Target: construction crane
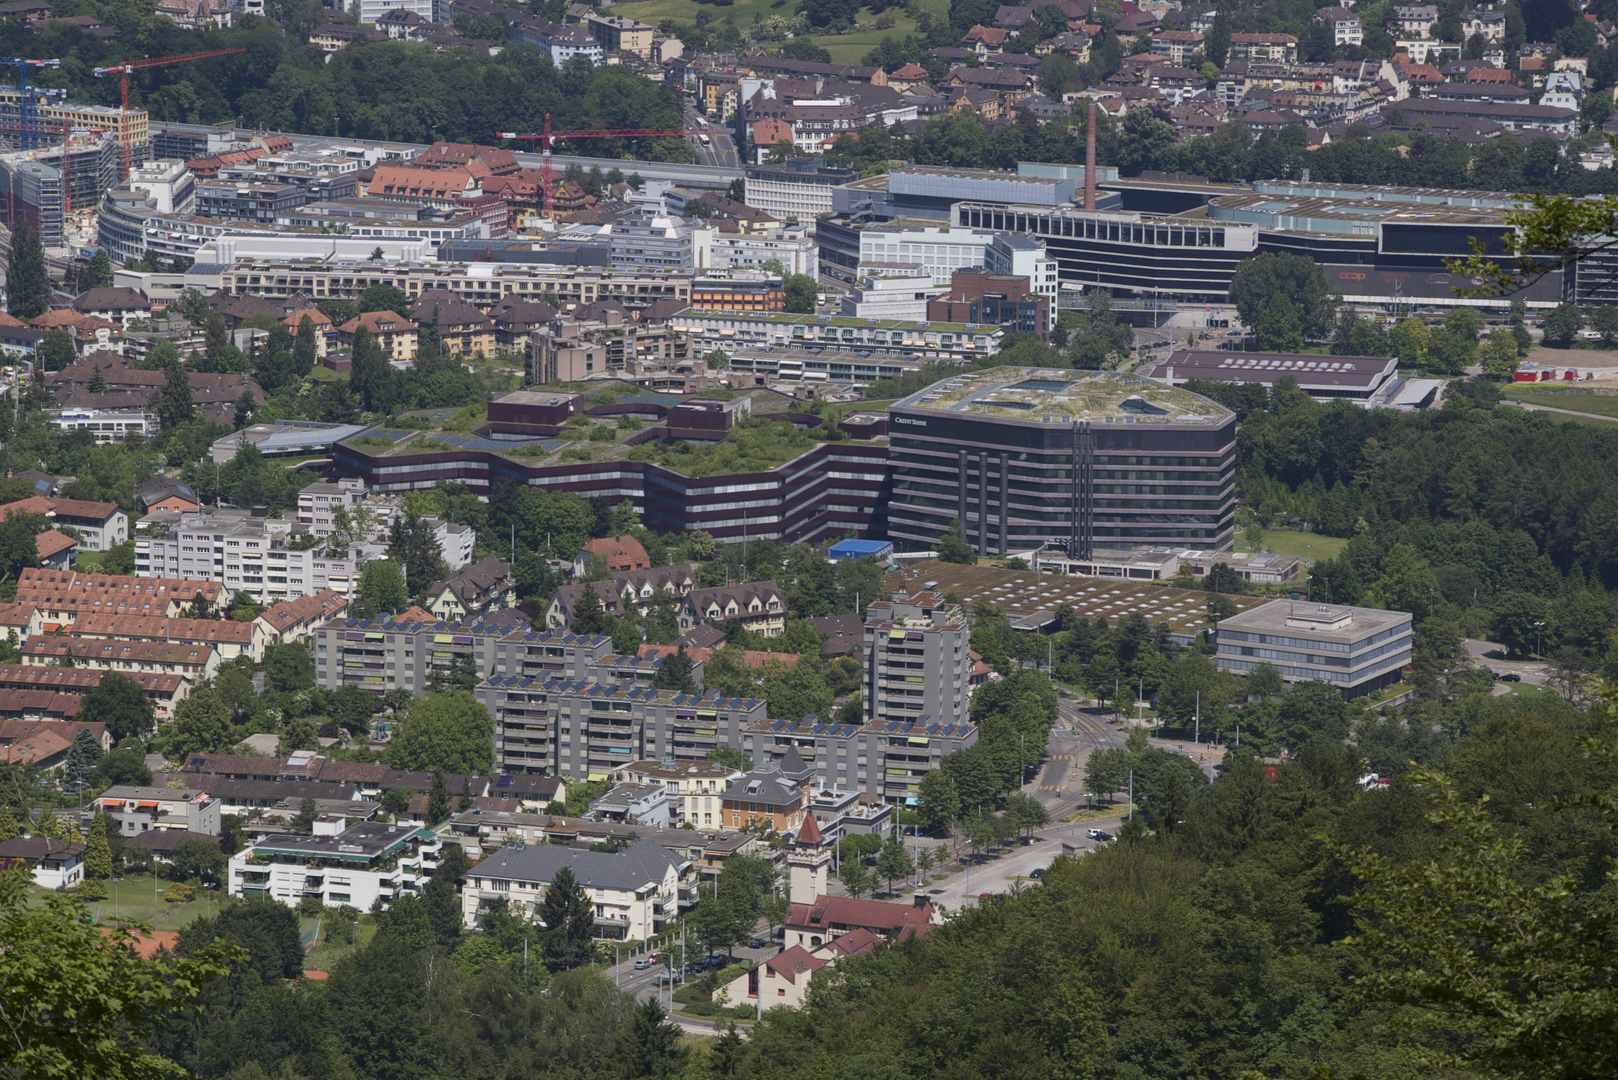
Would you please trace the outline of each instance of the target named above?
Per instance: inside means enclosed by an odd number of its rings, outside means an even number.
[[[543,183],[543,215],[548,220],[553,220],[553,199],[554,177],[552,166],[553,139],[600,138],[683,137],[710,135],[708,130],[688,129],[655,130],[651,129],[587,129],[553,132],[551,128],[551,115],[546,113],[544,129],[541,133],[526,134],[498,132],[497,137],[508,140],[541,140]]]
[[[28,83],[28,72],[30,68],[60,68],[62,62],[58,59],[33,59],[22,57],[0,57],[0,66],[17,68],[18,75],[17,84],[20,97],[19,104],[19,130],[25,131],[22,149],[35,149],[39,143],[36,138],[39,122],[37,110],[39,101],[48,97],[65,97],[65,91],[30,87]]]
[[[246,46],[224,49],[128,61],[119,65],[95,68],[94,73],[98,78],[117,72],[120,77],[121,100],[123,114],[127,117],[129,106],[129,75],[139,69],[227,55],[247,51]],[[131,170],[131,150],[125,131],[120,131],[120,141],[122,152],[122,178],[127,181]]]

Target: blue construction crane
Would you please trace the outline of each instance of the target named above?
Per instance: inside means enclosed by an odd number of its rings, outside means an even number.
[[[40,137],[47,129],[41,127],[38,106],[40,101],[50,98],[65,98],[65,91],[31,87],[28,83],[28,72],[30,68],[61,68],[61,59],[34,59],[22,57],[0,57],[0,67],[16,67],[18,74],[17,86],[19,93],[19,140],[21,149],[35,149],[45,141]]]

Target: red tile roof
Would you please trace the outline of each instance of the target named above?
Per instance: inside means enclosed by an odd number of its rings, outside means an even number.
[[[51,635],[43,635],[29,640],[20,648],[25,662],[37,664],[57,660],[71,654],[75,660],[100,666],[115,663],[169,664],[206,667],[210,657],[216,651],[212,645],[112,639],[89,639]],[[135,672],[128,676],[136,679]]]
[[[885,937],[891,935],[906,936],[925,933],[930,927],[932,910],[930,902],[920,906],[890,903],[866,899],[821,895],[811,904],[791,904],[786,926],[815,930],[864,928]]]
[[[815,957],[800,945],[795,945],[764,961],[766,969],[785,979],[790,983],[796,984],[799,974],[811,979],[816,972],[827,966],[827,962]]]
[[[130,640],[146,640],[162,642],[222,642],[246,647],[252,643],[254,632],[254,623],[215,619],[167,618],[156,616],[126,615],[104,612],[85,612],[74,623],[74,635],[82,637],[106,637]]]
[[[36,535],[36,543],[37,555],[41,562],[45,562],[64,551],[76,547],[77,541],[63,533],[53,530],[47,530]]]
[[[814,814],[810,812],[806,817],[797,835],[797,843],[805,845],[817,845],[823,842],[823,837]]]
[[[581,550],[587,554],[601,555],[612,572],[645,569],[650,566],[650,559],[643,545],[632,536],[625,535],[616,537],[595,539],[586,543]]]
[[[284,632],[291,627],[332,617],[347,607],[347,599],[328,587],[316,593],[278,602],[262,613],[261,617],[278,632]]]
[[[218,603],[222,593],[222,585],[214,580],[151,578],[128,575],[93,574],[43,568],[30,568],[20,571],[16,600],[52,610],[112,610],[132,614],[157,614],[165,611],[171,602],[190,603],[199,595],[211,603]]]

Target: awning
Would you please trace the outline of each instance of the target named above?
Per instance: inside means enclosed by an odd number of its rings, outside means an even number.
[[[910,796],[905,799],[905,806],[914,806],[919,804],[917,798],[913,796]]]
[[[609,778],[607,773],[601,772],[593,772],[588,774],[588,781],[593,782],[600,781],[604,781]]]

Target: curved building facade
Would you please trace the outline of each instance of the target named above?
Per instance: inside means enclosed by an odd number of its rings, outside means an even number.
[[[1216,550],[1229,546],[1234,534],[1236,415],[1208,399],[1133,376],[1102,372],[1003,367],[946,378],[889,408],[891,498],[887,507],[887,535],[904,550],[931,548],[956,520],[962,521],[968,541],[980,555],[1001,556],[1052,544],[1082,558],[1096,550],[1152,545]]]

